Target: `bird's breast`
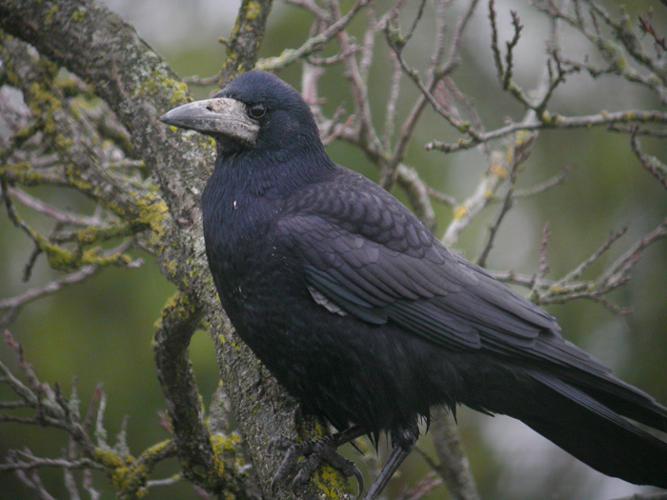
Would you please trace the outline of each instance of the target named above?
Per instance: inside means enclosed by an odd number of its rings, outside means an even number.
[[[280,256],[274,251],[269,236],[272,221],[280,214],[280,203],[267,197],[248,194],[240,187],[226,179],[207,188],[202,199],[203,223],[204,234],[209,265],[217,288],[225,309],[233,315],[233,309],[246,316],[252,305],[265,293],[262,287],[271,289],[270,284],[281,268]]]

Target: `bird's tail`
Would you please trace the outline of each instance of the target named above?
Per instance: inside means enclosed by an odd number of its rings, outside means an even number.
[[[592,389],[589,384],[574,384],[559,377],[531,370],[526,370],[527,378],[523,382],[529,386],[526,394],[519,398],[512,397],[492,398],[484,404],[485,409],[517,418],[580,460],[601,472],[637,484],[650,485],[667,488],[667,443],[643,428],[627,419],[623,415],[662,431],[667,431],[667,410],[644,393],[612,377],[598,381],[608,385],[607,390]]]

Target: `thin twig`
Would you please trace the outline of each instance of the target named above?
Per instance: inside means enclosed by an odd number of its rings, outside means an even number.
[[[312,53],[321,49],[323,45],[341,32],[352,20],[359,11],[368,4],[370,0],[357,0],[354,6],[343,16],[339,18],[325,30],[318,34],[310,38],[299,47],[295,49],[286,49],[278,56],[258,60],[255,66],[256,69],[266,71],[275,71],[283,68]],[[343,47],[343,53],[347,54],[355,51],[350,47]]]
[[[90,217],[62,210],[52,206],[33,196],[22,190],[12,187],[8,188],[9,195],[14,197],[18,201],[25,206],[34,210],[58,222],[79,226],[96,226],[100,225],[101,221],[98,217]]]
[[[655,178],[659,181],[663,188],[667,189],[667,165],[663,164],[657,157],[649,155],[643,152],[637,136],[636,129],[631,136],[631,148],[633,152],[637,157],[644,168]]]
[[[479,500],[479,495],[470,468],[469,462],[464,452],[457,432],[455,423],[451,415],[442,409],[437,409],[432,416],[431,429],[435,450],[441,465],[435,469],[447,486],[448,490],[454,493],[455,497],[464,500]]]
[[[519,131],[532,131],[550,129],[564,129],[585,128],[623,124],[655,123],[667,124],[667,113],[653,110],[626,110],[614,112],[602,112],[590,115],[574,116],[567,116],[559,114],[552,114],[546,111],[542,114],[540,122],[535,120],[509,124],[494,130],[479,134],[478,138],[462,139],[455,143],[444,143],[440,141],[432,141],[426,144],[426,150],[438,150],[448,153],[460,151],[472,148],[483,142],[499,139]]]
[[[478,266],[485,267],[486,265],[487,259],[492,248],[500,226],[506,214],[509,212],[513,205],[513,201],[514,187],[516,183],[518,162],[515,162],[511,167],[509,185],[504,197],[501,207],[494,222],[489,228],[488,238],[486,243],[476,262]]]
[[[0,300],[0,310],[5,309],[12,309],[19,308],[30,302],[59,291],[64,287],[80,283],[92,276],[100,269],[95,266],[85,266],[80,269],[61,278],[50,282],[42,287],[30,289],[23,293],[14,297]]]
[[[561,169],[560,173],[530,187],[522,189],[516,189],[513,195],[513,199],[529,198],[546,192],[563,184],[566,180],[572,169],[572,167],[568,165]],[[497,197],[494,201],[500,201]]]
[[[93,469],[104,469],[101,465],[89,459],[85,458],[74,460],[69,460],[61,458],[54,459],[52,458],[36,457],[31,455],[26,457],[28,461],[11,461],[4,463],[0,463],[0,471],[31,470],[38,468],[51,467],[69,469],[82,469],[86,468]]]

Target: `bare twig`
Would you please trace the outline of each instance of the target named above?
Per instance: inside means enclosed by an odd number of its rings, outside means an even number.
[[[297,6],[308,11],[316,18],[322,21],[326,21],[329,17],[329,13],[318,5],[315,0],[284,0],[289,4]]]
[[[551,239],[551,230],[548,222],[544,224],[539,250],[539,263],[535,282],[540,282],[546,278],[550,270],[549,255],[549,246]]]
[[[453,208],[458,205],[458,200],[453,196],[446,193],[441,192],[434,189],[427,185],[427,191],[429,196],[433,198],[433,199],[450,207]]]
[[[512,22],[514,33],[512,39],[506,43],[506,53],[504,73],[502,81],[503,88],[508,89],[512,80],[513,69],[514,65],[514,56],[513,52],[519,41],[523,27],[516,11],[511,11]]]
[[[535,135],[516,135],[514,141],[508,144],[504,152],[500,150],[494,151],[491,155],[489,167],[471,195],[455,208],[453,218],[446,230],[442,240],[445,245],[452,245],[457,241],[460,234],[471,222],[475,216],[479,213],[491,202],[500,186],[511,177],[511,172],[516,172],[516,167],[526,159],[535,141]],[[510,164],[506,163],[509,159]]]
[[[435,472],[432,471],[427,473],[423,479],[419,481],[416,485],[405,492],[400,496],[400,500],[418,500],[430,494],[433,490],[443,484],[443,480],[437,476]]]
[[[667,113],[650,110],[626,110],[614,112],[602,112],[590,115],[574,116],[566,116],[545,111],[542,115],[540,121],[533,120],[510,124],[494,130],[479,134],[479,138],[462,139],[455,143],[444,143],[440,141],[431,141],[425,145],[427,150],[437,150],[450,153],[472,148],[483,142],[487,142],[505,137],[519,131],[531,131],[551,129],[568,129],[627,124],[652,123],[667,124]]]
[[[279,56],[261,59],[255,64],[255,69],[266,71],[273,71],[281,69],[314,52],[321,49],[323,45],[340,33],[352,20],[359,11],[368,4],[370,0],[357,0],[354,6],[343,16],[339,18],[332,24],[323,31],[307,40],[306,42],[296,49],[287,49]],[[343,48],[343,54],[354,53],[354,49],[350,47]]]
[[[58,292],[64,287],[80,283],[95,274],[100,269],[95,266],[85,266],[80,269],[60,279],[52,281],[40,288],[34,288],[14,297],[0,300],[0,310],[5,309],[17,309],[28,303],[48,295]]]
[[[33,196],[20,189],[9,187],[8,191],[9,195],[13,197],[22,204],[58,222],[79,226],[96,226],[100,225],[101,221],[99,217],[90,217],[62,210],[52,206]]]
[[[562,286],[569,282],[571,282],[579,279],[587,269],[603,255],[608,251],[611,246],[623,236],[627,233],[627,226],[618,231],[611,233],[607,240],[589,257],[568,273],[555,284],[557,286]]]
[[[101,465],[89,459],[84,458],[76,460],[58,459],[47,458],[41,457],[37,457],[28,452],[17,452],[16,457],[12,456],[7,463],[0,463],[0,471],[32,470],[39,468],[50,467],[68,469],[104,469]],[[19,455],[23,459],[19,461]]]
[[[479,500],[479,495],[470,468],[467,458],[462,449],[461,443],[452,416],[443,409],[438,409],[432,417],[431,429],[435,451],[441,463],[435,470],[442,478],[450,491],[455,492],[455,497],[464,500]]]
[[[402,73],[400,64],[394,53],[391,57],[392,66],[393,68],[391,78],[390,93],[386,108],[383,142],[383,146],[385,150],[389,150],[395,129],[396,115],[396,107],[400,91],[400,82]]]
[[[146,487],[146,479],[157,463],[176,454],[172,441],[162,442],[148,448],[137,457],[132,457],[127,449],[110,448],[106,442],[106,431],[103,418],[106,404],[106,394],[100,390],[96,391],[96,397],[89,410],[96,406],[95,443],[91,437],[86,420],[93,418],[87,416],[83,422],[80,417],[79,402],[75,384],[69,399],[64,396],[57,385],[52,387],[41,381],[32,366],[26,361],[21,345],[7,329],[4,335],[6,344],[15,352],[19,367],[27,381],[26,385],[13,374],[5,364],[0,362],[0,371],[4,376],[4,381],[24,405],[13,404],[5,409],[31,408],[35,415],[21,416],[6,414],[0,415],[0,422],[12,422],[33,426],[49,426],[66,431],[70,438],[69,446],[62,457],[54,458],[38,457],[29,450],[9,452],[4,463],[0,464],[0,471],[14,471],[19,478],[29,478],[36,488],[40,485],[35,480],[38,470],[45,468],[58,468],[66,470],[84,469],[84,488],[95,497],[90,479],[85,479],[86,470],[99,469],[123,479],[123,483],[119,488],[119,495],[131,497]],[[65,474],[67,486],[72,492],[76,489],[71,475]]]
[[[529,198],[543,193],[548,191],[563,184],[572,170],[572,166],[565,166],[560,172],[560,173],[539,183],[527,188],[514,190],[513,199]],[[497,197],[495,201],[500,201]]]
[[[628,314],[629,310],[612,303],[604,297],[629,281],[631,271],[638,262],[645,249],[667,236],[667,218],[653,230],[643,236],[625,252],[604,269],[595,279],[587,280],[581,280],[582,275],[607,252],[625,233],[626,229],[612,233],[606,241],[601,244],[597,250],[558,280],[549,280],[544,277],[548,270],[544,265],[540,263],[540,273],[535,276],[528,276],[517,274],[512,272],[494,273],[495,276],[504,281],[524,286],[531,289],[531,298],[536,302],[542,304],[562,304],[573,300],[586,299],[596,301],[615,313]],[[543,242],[542,247],[547,248]]]
[[[37,471],[33,470],[30,475],[26,474],[23,470],[16,470],[16,477],[25,485],[36,492],[36,493],[41,500],[56,500],[45,488]]]
[[[643,152],[637,136],[636,128],[631,137],[631,147],[633,152],[640,161],[641,165],[655,178],[659,181],[663,188],[667,189],[667,166],[660,161],[657,157],[649,155]]]
[[[512,166],[510,173],[509,185],[504,197],[501,207],[494,222],[489,228],[488,238],[486,243],[476,262],[480,267],[485,267],[487,259],[492,248],[499,228],[505,216],[512,207],[513,203],[514,188],[516,181],[518,163],[515,162]]]

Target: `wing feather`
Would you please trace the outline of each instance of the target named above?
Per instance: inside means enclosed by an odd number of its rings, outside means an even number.
[[[647,395],[613,377],[609,370],[562,337],[558,325],[553,317],[496,280],[487,272],[444,248],[420,222],[383,189],[354,173],[341,169],[336,183],[322,183],[309,186],[307,192],[290,200],[274,227],[274,242],[299,255],[302,262],[306,288],[315,302],[333,314],[344,313],[372,325],[396,324],[405,333],[450,350],[480,350],[524,367],[539,382],[603,416],[604,412],[595,399],[640,421],[667,431],[663,410],[656,414],[656,402]],[[533,375],[535,366],[549,374]]]
[[[545,361],[557,368],[573,368],[589,374],[606,375],[608,370],[585,353],[563,339],[554,318],[491,277],[488,273],[441,246],[436,239],[424,237],[425,230],[417,220],[401,214],[400,223],[407,227],[395,231],[396,220],[380,235],[363,234],[363,219],[353,227],[317,213],[297,213],[282,218],[277,224],[278,237],[289,242],[291,249],[302,256],[307,284],[347,313],[370,324],[379,325],[393,322],[408,333],[443,347],[460,350],[483,349],[528,364]],[[388,232],[403,241],[401,246],[387,236]],[[381,216],[384,223],[391,211],[387,210]],[[356,210],[357,217],[363,217],[363,210]]]

